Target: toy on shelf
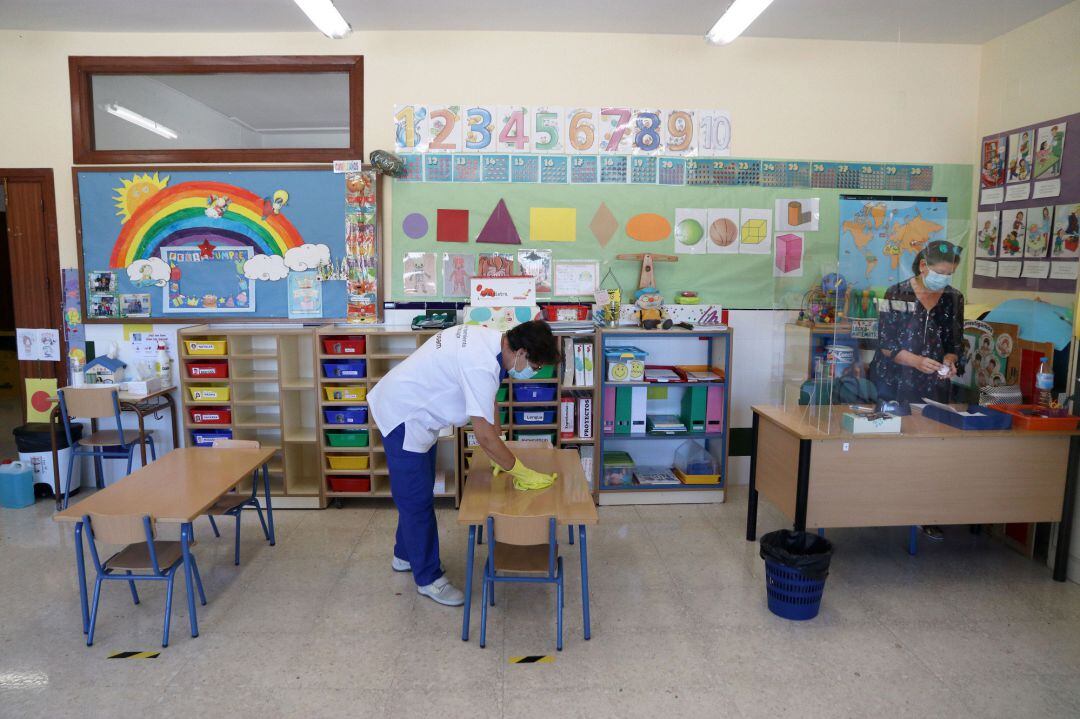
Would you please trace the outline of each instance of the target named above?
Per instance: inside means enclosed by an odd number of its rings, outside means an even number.
[[[848,305],[851,298],[847,282],[843,276],[836,273],[829,273],[824,276],[821,281],[804,294],[801,309],[797,323],[804,326],[813,327],[820,325],[846,325],[848,317]]]
[[[675,299],[676,304],[685,305],[696,305],[700,304],[701,300],[697,292],[695,291],[683,291],[678,294]]]
[[[114,342],[111,346],[108,354],[102,357],[98,357],[88,362],[84,371],[85,385],[116,385],[123,382],[126,363],[118,359],[118,345]]]
[[[639,324],[643,329],[650,330],[659,327],[666,330],[671,328],[673,324],[672,319],[663,319],[661,308],[663,304],[663,297],[656,288],[642,288],[637,291],[635,304],[639,307]]]

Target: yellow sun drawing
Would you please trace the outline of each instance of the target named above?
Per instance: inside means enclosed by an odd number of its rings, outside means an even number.
[[[125,223],[137,209],[141,205],[156,193],[165,188],[170,178],[166,176],[160,179],[156,172],[152,176],[148,174],[134,175],[131,180],[121,178],[122,186],[113,190],[118,194],[113,197],[118,209],[117,215],[121,217],[121,224]]]

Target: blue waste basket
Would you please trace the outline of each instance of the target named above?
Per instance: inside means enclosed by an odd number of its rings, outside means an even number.
[[[780,530],[762,536],[760,543],[760,556],[765,560],[768,609],[778,616],[791,620],[806,620],[814,618],[818,614],[833,550],[831,542],[816,534],[786,530]]]

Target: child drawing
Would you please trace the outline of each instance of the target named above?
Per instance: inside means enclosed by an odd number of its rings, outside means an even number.
[[[465,268],[465,258],[460,256],[452,257],[452,270],[449,276],[450,284],[446,294],[457,296],[467,294],[467,284],[469,276]]]

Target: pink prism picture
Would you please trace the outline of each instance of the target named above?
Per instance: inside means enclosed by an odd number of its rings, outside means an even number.
[[[775,265],[778,271],[785,274],[800,268],[803,248],[803,238],[796,234],[788,233],[776,236]]]

